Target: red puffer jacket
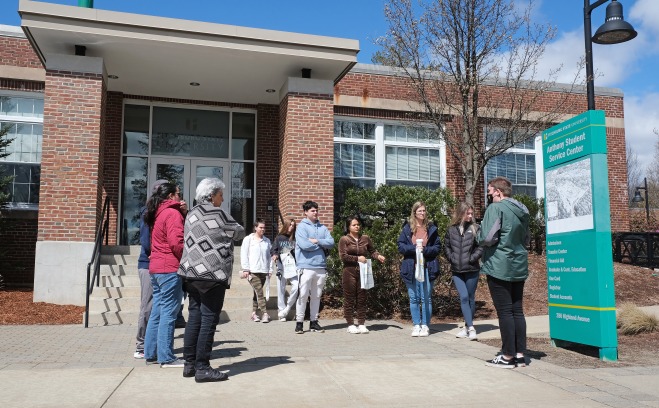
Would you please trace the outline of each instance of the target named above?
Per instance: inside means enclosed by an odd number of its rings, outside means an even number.
[[[151,235],[151,250],[149,270],[151,274],[158,273],[176,273],[179,267],[183,249],[184,223],[184,218],[181,212],[179,202],[172,200],[165,200],[159,207],[157,211],[154,226]]]

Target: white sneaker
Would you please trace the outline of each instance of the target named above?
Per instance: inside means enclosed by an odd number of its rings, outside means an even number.
[[[278,312],[278,317],[280,321],[286,321],[286,317],[288,316],[289,312],[289,308],[286,308]]]
[[[368,334],[369,332],[365,325],[359,325],[358,328],[360,334]]]
[[[422,325],[421,328],[420,332],[419,337],[428,337],[429,335],[429,327],[425,325]]]
[[[421,328],[419,325],[415,325],[413,328],[411,335],[413,337],[418,337],[420,336]]]
[[[464,327],[456,334],[456,338],[467,338],[468,336],[468,332],[466,327]]]
[[[477,340],[477,334],[475,328],[471,327],[468,331],[468,339],[472,341]]]
[[[358,328],[354,324],[349,326],[348,325],[347,331],[348,333],[353,334],[360,334],[360,332]]]

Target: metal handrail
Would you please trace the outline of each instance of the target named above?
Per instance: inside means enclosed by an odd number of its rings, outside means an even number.
[[[102,213],[96,231],[95,244],[90,262],[87,265],[86,293],[85,318],[84,327],[88,329],[89,313],[89,307],[90,297],[93,291],[94,283],[95,279],[97,288],[100,283],[100,256],[103,243],[103,238],[105,238],[105,245],[108,246],[109,230],[109,196],[107,196],[104,203]],[[91,273],[92,265],[94,265],[94,274],[92,278]]]

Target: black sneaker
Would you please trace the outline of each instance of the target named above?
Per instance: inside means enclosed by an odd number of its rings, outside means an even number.
[[[311,321],[310,324],[309,329],[310,327],[310,331],[315,332],[323,333],[324,331],[324,329],[319,325],[318,321]]]
[[[301,322],[296,322],[295,333],[298,334],[303,334],[304,332],[303,327],[303,323]]]
[[[207,368],[209,369],[200,370],[196,372],[195,376],[195,380],[197,383],[210,382],[215,382],[228,380],[229,377],[228,374],[224,373],[217,369],[211,368]]]
[[[517,355],[514,359],[516,368],[517,367],[526,367],[526,360],[525,356],[517,357]]]
[[[511,358],[510,360],[504,358],[503,355],[497,355],[491,360],[486,361],[486,365],[491,367],[508,369],[515,368],[516,364],[515,363],[515,358]]]
[[[148,365],[153,365],[158,364],[157,358],[149,359],[150,358],[145,358],[145,364]]]
[[[183,369],[183,377],[187,378],[194,377],[196,373],[195,364],[196,363],[192,363],[186,362]]]

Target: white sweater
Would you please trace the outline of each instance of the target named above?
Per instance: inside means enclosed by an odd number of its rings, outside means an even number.
[[[251,273],[270,273],[270,260],[271,262],[270,251],[271,245],[269,239],[264,236],[260,242],[254,232],[243,239],[241,250],[241,267],[243,271],[248,271]]]

